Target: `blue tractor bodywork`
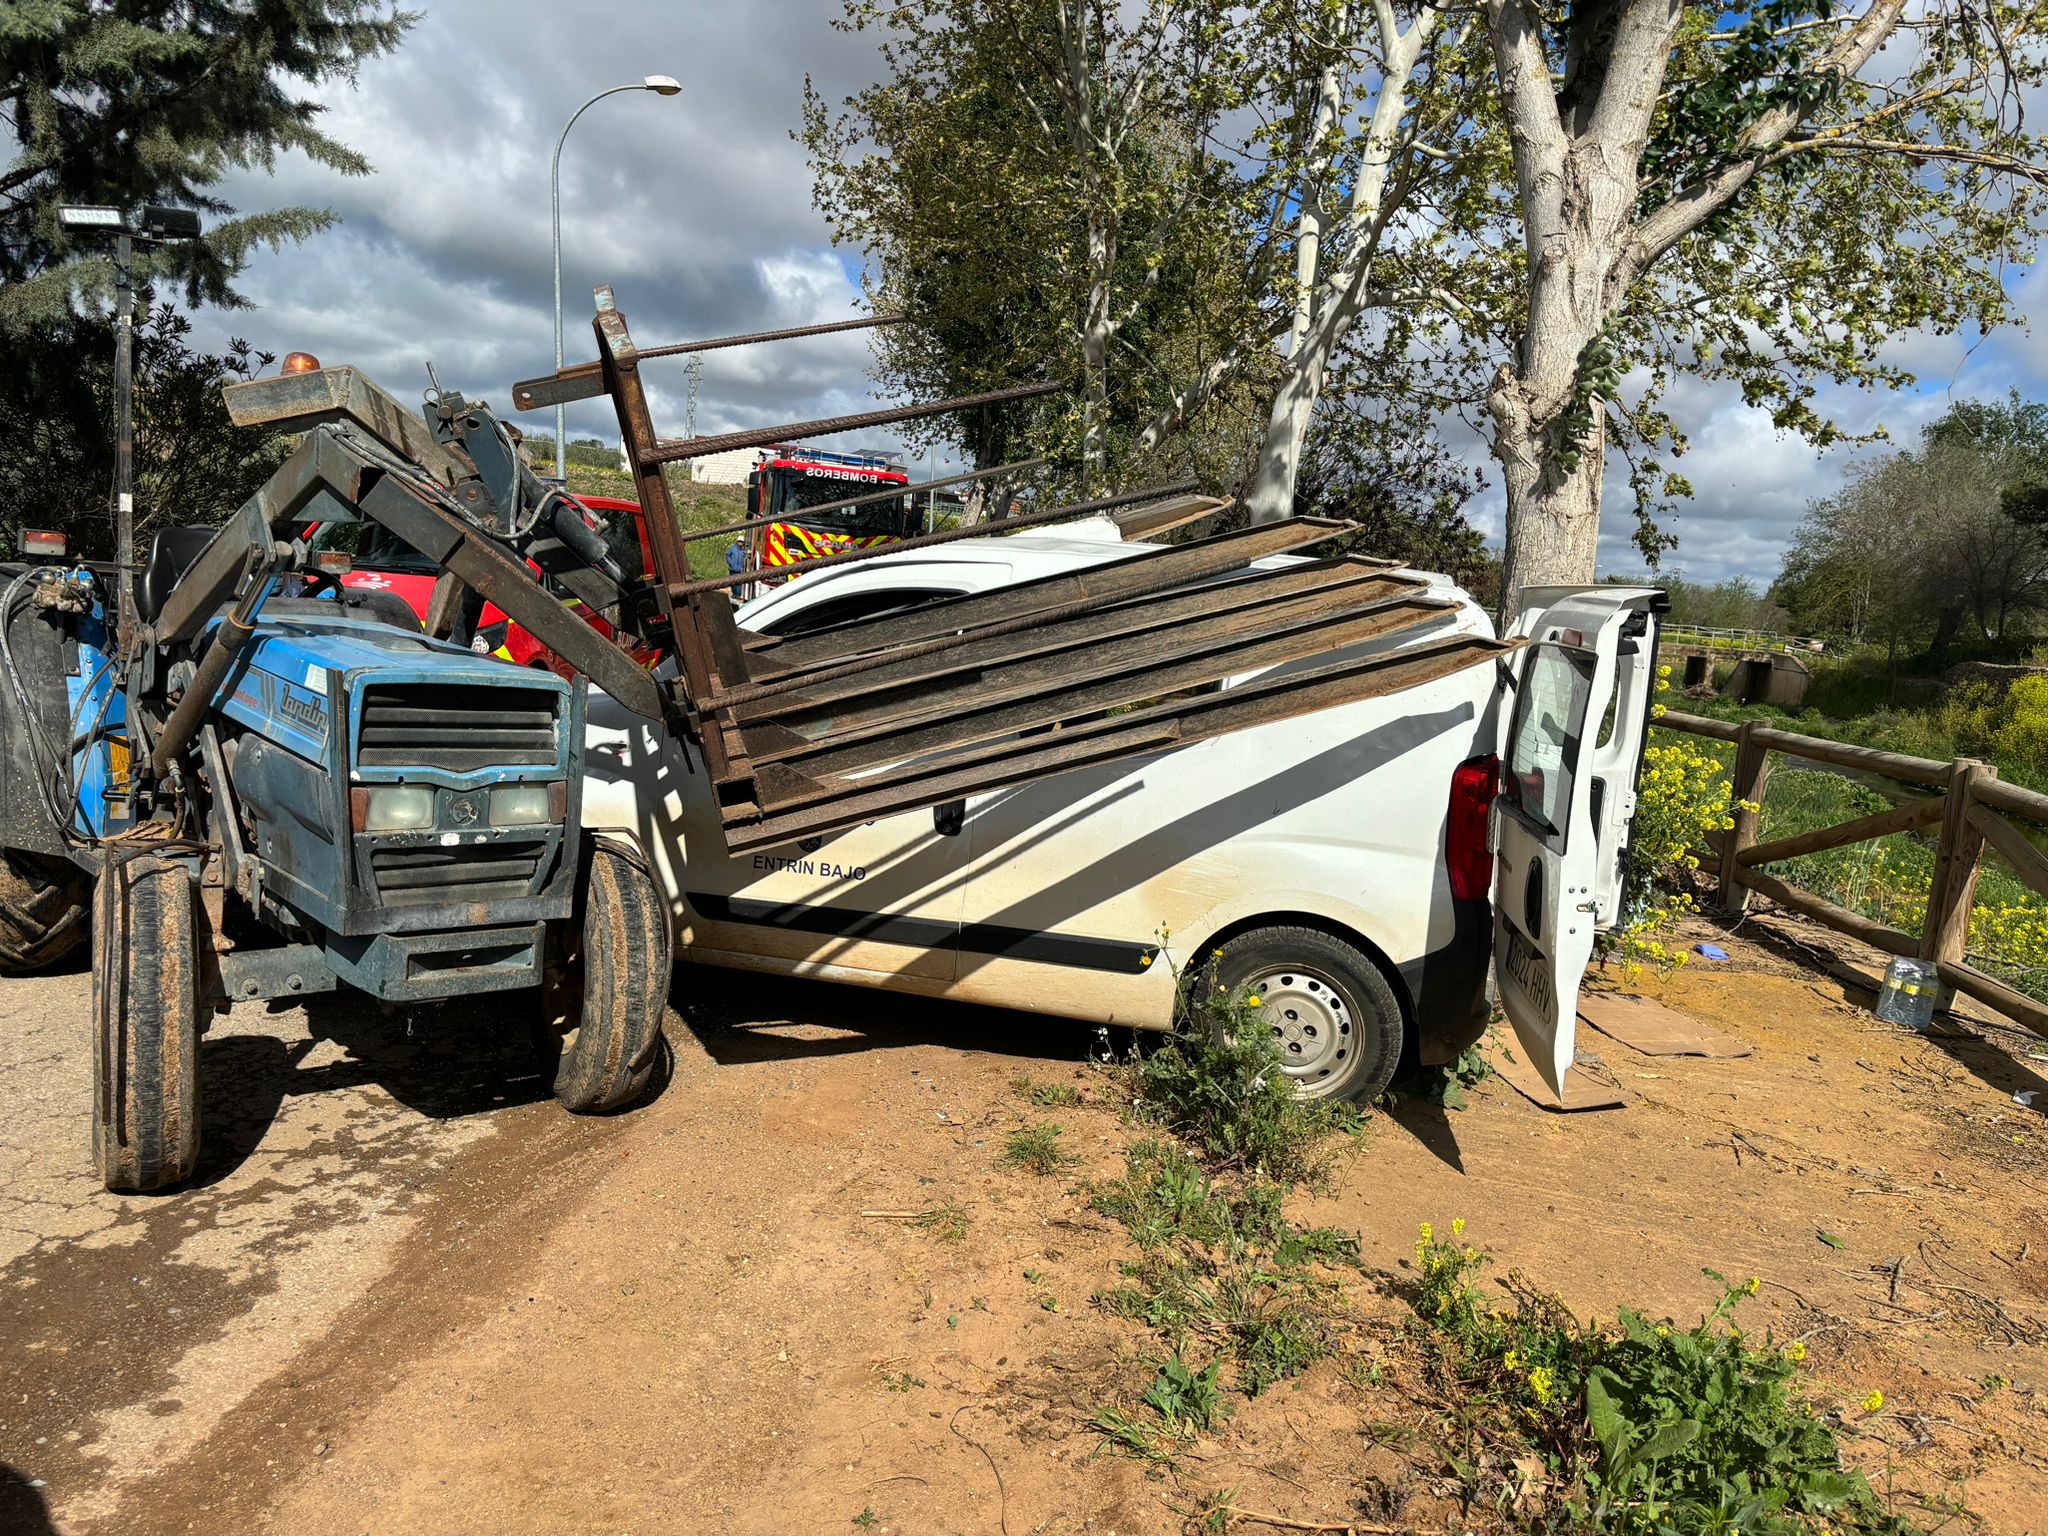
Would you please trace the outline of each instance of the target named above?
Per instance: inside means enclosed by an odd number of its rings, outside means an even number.
[[[550,673],[516,670],[453,645],[360,619],[296,615],[261,622],[230,675],[218,705],[220,753],[238,823],[228,879],[267,923],[319,934],[323,963],[341,980],[387,1001],[415,1001],[537,983],[543,958],[543,923],[568,917],[574,892],[584,690]],[[381,824],[374,809],[396,790],[407,806],[402,825]]]

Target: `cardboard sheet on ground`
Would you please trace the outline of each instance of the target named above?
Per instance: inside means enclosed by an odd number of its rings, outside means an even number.
[[[1578,1016],[1594,1029],[1646,1055],[1739,1058],[1751,1054],[1753,1048],[1744,1041],[1711,1028],[1678,1011],[1648,999],[1614,995],[1589,995],[1582,997]]]
[[[1623,1107],[1629,1102],[1629,1097],[1610,1077],[1603,1065],[1582,1053],[1565,1080],[1565,1093],[1562,1099],[1549,1087],[1535,1067],[1518,1052],[1505,1054],[1494,1062],[1496,1071],[1513,1088],[1540,1108],[1560,1113]]]

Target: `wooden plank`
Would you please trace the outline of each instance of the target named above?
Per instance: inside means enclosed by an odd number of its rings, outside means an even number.
[[[1919,953],[1922,960],[1962,962],[1965,954],[1968,924],[1978,878],[1983,837],[1966,820],[1977,784],[1996,778],[1996,768],[1972,759],[1959,759],[1951,765],[1944,817]]]
[[[1977,801],[1996,810],[2048,825],[2048,796],[2011,783],[1995,780],[1976,784],[1975,795]]]
[[[1815,738],[1758,724],[1752,736],[1766,748],[1790,755],[1843,767],[1855,768],[1914,783],[1945,788],[1949,777],[1950,763]]]
[[[1735,761],[1731,783],[1734,826],[1721,847],[1719,902],[1724,911],[1737,916],[1747,909],[1748,888],[1738,877],[1742,869],[1741,854],[1755,844],[1769,772],[1769,755],[1759,740],[1761,729],[1754,720],[1743,722],[1737,732]]]
[[[1668,710],[1664,715],[1653,720],[1652,725],[1725,742],[1737,741],[1739,724]]]
[[[1917,956],[1920,945],[1919,939],[1853,912],[1757,870],[1738,868],[1734,877],[1743,885],[1777,903],[1828,927],[1888,953],[1906,956]]]
[[[1937,795],[1848,822],[1756,845],[1740,852],[1739,862],[1748,868],[1837,848],[1921,827],[1943,818],[1945,800]]]
[[[2048,1008],[2006,984],[1966,964],[1953,962],[1937,961],[1939,979],[1956,991],[1972,997],[2038,1034],[2048,1037]]]
[[[1971,806],[1967,814],[1968,825],[2012,866],[2017,874],[2037,892],[2048,894],[2048,856],[2032,844],[2020,830],[1984,804],[1981,794],[1977,804]]]

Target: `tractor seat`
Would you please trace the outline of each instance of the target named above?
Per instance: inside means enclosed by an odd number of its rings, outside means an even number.
[[[148,560],[137,582],[136,607],[141,620],[153,623],[179,581],[219,530],[212,526],[160,526],[154,533]]]

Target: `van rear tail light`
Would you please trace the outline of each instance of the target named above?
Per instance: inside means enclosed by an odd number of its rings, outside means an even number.
[[[1446,835],[1446,864],[1452,896],[1461,900],[1484,899],[1492,893],[1493,859],[1489,835],[1490,812],[1499,786],[1499,758],[1491,754],[1466,760],[1453,771]]]
[[[22,528],[20,539],[23,555],[62,560],[68,555],[68,537],[64,532],[29,528]]]

